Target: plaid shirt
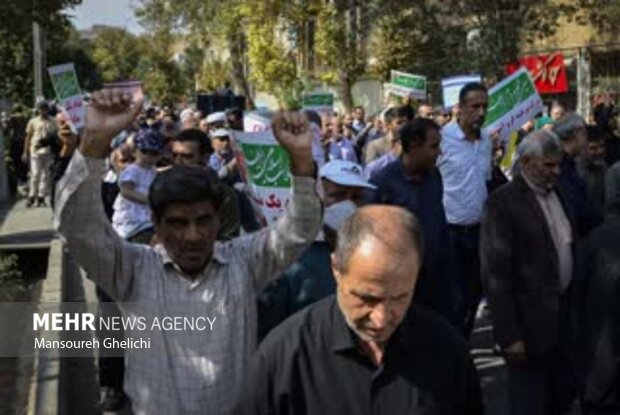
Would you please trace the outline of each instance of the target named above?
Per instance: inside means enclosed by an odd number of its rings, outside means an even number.
[[[69,249],[91,278],[116,300],[125,315],[136,315],[128,304],[137,303],[157,305],[160,313],[167,314],[180,305],[186,310],[192,309],[201,315],[216,316],[213,331],[155,331],[149,333],[156,350],[148,352],[138,349],[126,349],[125,390],[130,397],[135,414],[225,414],[231,411],[249,357],[256,347],[256,293],[279,275],[312,243],[321,226],[321,204],[315,190],[315,179],[293,176],[293,189],[287,213],[274,226],[228,242],[215,244],[213,258],[201,274],[193,280],[184,277],[161,244],[153,248],[124,242],[110,226],[103,211],[100,196],[100,184],[105,165],[103,160],[85,158],[77,151],[58,188],[56,225],[60,233],[66,238]]]

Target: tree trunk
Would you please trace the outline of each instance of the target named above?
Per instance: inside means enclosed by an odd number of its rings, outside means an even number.
[[[231,59],[233,80],[235,84],[241,89],[241,93],[247,97],[252,99],[252,95],[249,83],[246,77],[244,68],[245,46],[245,41],[243,33],[237,32],[228,36],[228,41]]]
[[[339,70],[339,77],[340,83],[338,87],[338,94],[341,101],[344,107],[346,112],[351,112],[354,106],[352,90],[353,83],[348,75],[343,70]]]

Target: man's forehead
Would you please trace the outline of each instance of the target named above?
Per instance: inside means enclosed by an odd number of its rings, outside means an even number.
[[[196,152],[198,149],[198,143],[191,141],[173,141],[173,151],[177,151]]]
[[[560,155],[546,155],[540,158],[543,162],[544,163],[560,163],[561,161],[562,156]]]
[[[213,204],[208,201],[201,201],[203,202],[179,203],[173,203],[168,206],[164,214],[164,219],[177,218],[194,219],[206,215],[212,215],[215,211]]]
[[[488,100],[488,94],[485,92],[481,90],[472,90],[474,91],[469,91],[465,96],[465,103],[467,104],[482,103],[486,103]]]

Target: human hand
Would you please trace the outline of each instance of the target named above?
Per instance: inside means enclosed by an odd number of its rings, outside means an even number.
[[[511,363],[522,364],[527,362],[527,356],[525,344],[523,341],[518,341],[503,349],[502,350],[504,357],[507,361]]]
[[[143,100],[132,103],[130,94],[124,93],[120,90],[112,89],[98,91],[93,93],[89,102],[86,113],[86,124],[80,146],[80,151],[84,156],[96,158],[105,158],[109,153],[112,140],[117,135],[123,130],[132,124],[141,111]]]
[[[280,110],[276,114],[272,123],[272,130],[275,137],[278,142],[287,152],[290,158],[292,173],[297,176],[313,176],[315,172],[314,162],[312,156],[312,135],[309,123],[307,118],[303,113]]]

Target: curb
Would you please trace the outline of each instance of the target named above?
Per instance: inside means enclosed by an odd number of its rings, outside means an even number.
[[[30,386],[27,415],[55,415],[63,412],[59,406],[60,398],[61,364],[58,350],[36,349],[34,357],[34,368]],[[60,303],[62,299],[62,278],[65,261],[62,242],[57,239],[51,242],[46,277],[43,283],[39,303]],[[58,334],[56,334],[54,340],[58,339]]]

